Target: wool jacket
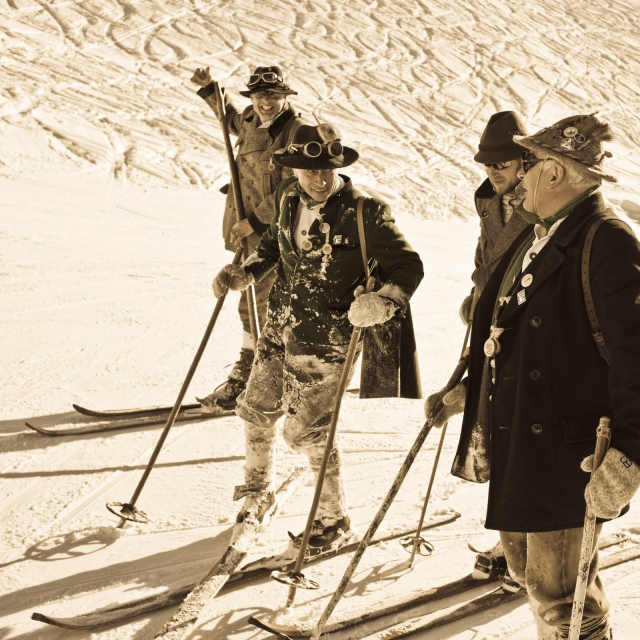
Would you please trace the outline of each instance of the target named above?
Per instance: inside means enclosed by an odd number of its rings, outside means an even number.
[[[475,267],[472,278],[478,297],[482,292],[491,274],[498,264],[505,252],[511,245],[514,240],[528,224],[522,217],[514,213],[505,226],[502,219],[501,201],[502,197],[495,192],[490,182],[487,178],[476,191],[474,199],[477,212],[480,218],[480,234],[475,254]]]
[[[273,161],[274,152],[287,146],[292,140],[296,129],[304,121],[296,115],[292,106],[288,105],[268,128],[260,128],[260,120],[251,105],[241,113],[227,100],[225,119],[231,135],[237,136],[237,162],[240,186],[245,214],[254,231],[247,239],[249,252],[253,251],[264,231],[268,228],[273,214],[275,189],[283,179],[292,175],[291,169],[276,165]],[[226,250],[235,251],[237,247],[230,242],[230,230],[237,220],[232,184],[227,193],[223,222],[223,235]],[[213,82],[197,92],[209,105],[218,115]]]
[[[273,269],[277,269],[276,281],[270,294],[268,320],[272,325],[282,329],[288,324],[298,340],[314,343],[337,345],[349,343],[353,328],[346,316],[357,286],[366,284],[356,218],[356,205],[361,194],[353,187],[349,177],[341,176],[345,183],[340,191],[332,195],[318,211],[330,228],[328,241],[333,251],[327,255],[321,251],[326,239],[325,233],[320,232],[320,222],[316,219],[311,226],[307,236],[312,245],[310,250],[298,249],[292,241],[292,231],[300,200],[297,196],[277,196],[274,216],[268,230],[264,233],[256,250],[245,263],[245,270],[252,273],[258,281]],[[389,278],[385,286],[390,298],[404,307],[418,286],[424,274],[421,259],[396,227],[388,205],[376,198],[364,198],[363,217],[370,270],[379,264]],[[283,182],[278,194],[287,186],[296,182],[295,177]]]
[[[482,348],[489,335],[497,296],[511,259],[533,231],[530,224],[511,245],[489,280],[476,306],[472,331],[467,396],[460,440],[451,473],[478,483],[490,479],[486,528],[508,531],[537,532],[582,526],[586,507],[583,493],[590,476],[579,468],[582,459],[594,452],[596,430],[600,416],[612,417],[612,445],[633,461],[640,464],[640,244],[628,227],[617,219],[605,221],[595,236],[590,259],[590,281],[595,308],[604,338],[611,352],[610,368],[598,352],[586,313],[581,277],[582,252],[586,235],[593,221],[611,214],[598,191],[580,204],[564,221],[524,272],[533,278],[527,287],[520,276],[508,302],[502,309],[496,326],[505,330],[499,338],[501,349],[495,356],[495,383],[490,391],[488,424],[481,424],[480,411],[482,372],[490,363]]]

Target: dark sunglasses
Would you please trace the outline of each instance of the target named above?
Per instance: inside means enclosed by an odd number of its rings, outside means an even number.
[[[276,92],[265,90],[261,91],[255,92],[250,95],[257,97],[259,99],[272,99],[276,100],[284,97],[283,94]]]
[[[490,163],[492,164],[483,163],[486,169],[487,168],[493,168],[497,170],[503,170],[511,166],[511,161],[504,161],[506,162]]]
[[[535,157],[535,155],[530,151],[524,151],[522,155],[522,169],[525,174],[536,164],[545,160],[545,159]]]
[[[268,84],[275,84],[279,82],[283,82],[283,78],[279,76],[274,72],[266,72],[258,74],[251,74],[247,85],[249,88],[259,83],[261,80]]]
[[[301,144],[295,144],[289,145],[297,149],[301,148],[304,155],[311,158],[316,158],[320,156],[323,148],[326,148],[327,152],[330,157],[337,157],[343,154],[343,145],[338,139],[330,142],[322,144],[318,142],[314,141],[309,142],[303,145]]]

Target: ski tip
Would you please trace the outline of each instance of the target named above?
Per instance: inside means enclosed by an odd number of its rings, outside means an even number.
[[[33,612],[30,619],[48,624],[50,624],[50,620],[49,617],[43,614],[37,612]]]
[[[25,421],[25,425],[32,430],[44,435],[59,435],[52,431],[46,430],[34,425],[27,421]]]

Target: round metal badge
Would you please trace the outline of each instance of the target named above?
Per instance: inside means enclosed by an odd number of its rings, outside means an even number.
[[[330,244],[324,244],[321,249],[323,254],[326,255],[328,255],[332,253],[332,248]]]
[[[324,222],[323,221],[320,225],[319,229],[321,233],[328,233],[330,230],[330,226],[328,223]]]
[[[532,274],[527,274],[522,278],[521,283],[521,284],[524,288],[529,287],[532,283],[534,279]]]
[[[577,133],[578,135],[578,129],[575,127],[571,126],[571,127],[564,128],[563,135],[568,138],[573,138]]]
[[[577,133],[574,137],[575,141],[579,144],[583,144],[585,141],[585,137],[581,134]]]
[[[307,251],[311,250],[313,246],[311,241],[309,240],[305,240],[302,244],[302,249],[306,251]]]
[[[489,357],[493,357],[495,354],[499,353],[501,348],[500,343],[495,338],[490,338],[485,341],[484,346],[484,354]]]

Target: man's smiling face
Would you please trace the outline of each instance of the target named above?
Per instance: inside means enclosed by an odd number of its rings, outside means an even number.
[[[286,101],[286,95],[270,91],[260,91],[249,95],[255,112],[257,113],[261,123],[267,122],[275,117],[283,108]]]

